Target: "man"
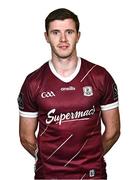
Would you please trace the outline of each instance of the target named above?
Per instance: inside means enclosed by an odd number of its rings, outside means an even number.
[[[103,157],[112,147],[119,137],[120,133],[120,125],[118,103],[117,87],[112,77],[104,68],[92,63],[77,56],[76,45],[80,37],[78,17],[72,12],[66,9],[61,8],[50,13],[45,20],[45,26],[46,28],[45,37],[51,48],[51,60],[47,62],[37,70],[28,75],[21,89],[18,99],[20,114],[20,139],[23,146],[30,154],[36,158],[35,179],[107,179],[106,168],[106,164]],[[101,135],[101,120],[105,127],[104,133]],[[36,137],[35,132],[37,127],[39,123],[38,136]]]

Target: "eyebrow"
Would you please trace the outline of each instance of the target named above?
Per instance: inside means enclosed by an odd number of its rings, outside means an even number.
[[[54,31],[59,32],[62,30],[56,29],[54,29],[49,32],[56,32]],[[67,29],[64,31],[70,31],[75,32],[77,30],[73,29]]]
[[[75,32],[75,30],[73,29],[66,29],[66,31],[70,31]]]
[[[60,32],[60,30],[56,29],[54,29],[49,32],[54,32],[55,31]]]

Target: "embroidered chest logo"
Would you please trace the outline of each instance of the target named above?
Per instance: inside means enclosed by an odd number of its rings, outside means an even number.
[[[42,92],[41,95],[42,98],[48,98],[56,96],[55,95],[53,91],[49,91],[45,92]]]
[[[83,90],[84,96],[93,96],[93,90],[91,86],[86,86],[82,88],[84,89]]]

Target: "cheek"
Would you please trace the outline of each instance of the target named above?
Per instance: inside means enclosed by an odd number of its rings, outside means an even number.
[[[54,37],[50,36],[49,39],[49,43],[54,44],[55,44],[59,41],[59,37],[57,36],[52,36]]]
[[[58,44],[56,40],[54,39],[55,40],[50,40],[49,43],[52,48],[55,48],[57,45]]]
[[[69,40],[72,44],[76,44],[78,42],[79,38],[77,36],[73,36],[69,38]]]
[[[75,47],[78,41],[76,38],[74,39],[73,39],[70,41],[69,41],[73,47]]]

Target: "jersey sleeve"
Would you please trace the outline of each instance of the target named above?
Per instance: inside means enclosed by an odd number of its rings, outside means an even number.
[[[20,116],[25,117],[34,118],[38,116],[38,110],[35,99],[35,93],[34,95],[35,88],[34,90],[33,83],[28,79],[30,78],[26,78],[26,79],[23,84],[19,94],[18,99],[19,112]]]
[[[105,70],[105,73],[103,81],[103,95],[101,101],[101,110],[103,111],[113,109],[118,107],[119,106],[118,95],[118,91],[117,86],[114,80],[110,74]]]

